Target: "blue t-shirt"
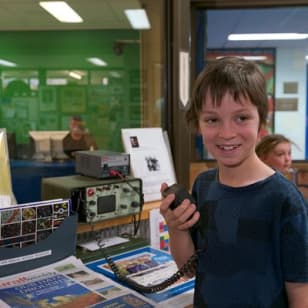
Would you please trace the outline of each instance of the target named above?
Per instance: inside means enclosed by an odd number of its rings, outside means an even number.
[[[220,184],[215,177],[217,170],[213,169],[200,174],[194,183],[192,193],[201,215],[198,225],[192,229],[192,236],[198,253],[194,305],[201,308],[260,308],[275,307],[279,308],[288,307],[286,294],[284,286],[284,282],[308,282],[308,208],[306,200],[293,184],[277,172],[266,179],[244,187],[235,188]]]

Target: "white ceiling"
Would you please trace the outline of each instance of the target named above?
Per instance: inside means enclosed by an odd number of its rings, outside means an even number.
[[[227,40],[228,33],[280,32],[303,32],[308,33],[308,7],[286,7],[284,8],[254,9],[221,9],[205,11],[207,22],[206,30],[207,44],[207,48],[213,48],[217,49],[226,48],[254,48],[277,47],[293,47],[298,46],[305,49],[308,55],[308,40],[288,41],[263,41],[231,42]],[[59,22],[39,6],[39,0],[0,0],[0,31],[41,30],[68,30],[131,29],[126,17],[124,13],[124,9],[131,8],[142,8],[141,3],[145,4],[149,1],[156,1],[154,0],[66,0],[84,19],[83,23],[72,24]],[[107,59],[111,63],[114,56],[111,43],[109,49],[110,59],[108,59],[108,52],[105,52]],[[17,61],[17,63],[30,62],[28,58],[26,62],[21,59],[10,59],[14,62]],[[74,59],[71,54],[69,60],[64,60],[69,63],[74,63]],[[39,55],[35,53],[34,57],[36,62],[40,61]],[[46,53],[42,57],[42,63],[45,63]],[[19,57],[24,56],[24,53],[20,53]],[[115,59],[119,63],[119,56]]]
[[[39,0],[0,0],[0,31],[21,30],[64,30],[117,29],[131,29],[127,19],[124,13],[124,9],[131,8],[142,8],[141,2],[145,2],[138,0],[66,0],[83,18],[85,22],[75,24],[65,23],[61,23],[39,6]],[[303,32],[308,33],[308,7],[286,7],[282,8],[238,9],[220,9],[207,11],[207,48],[260,47],[297,46],[306,47],[308,40],[294,41],[270,41],[231,42],[227,40],[228,33],[235,33],[270,32]]]
[[[131,8],[141,8],[140,2],[137,0],[65,0],[83,19],[85,22],[72,24],[68,23],[62,23],[58,21],[42,8],[39,5],[39,0],[0,0],[0,31],[19,30],[53,30],[106,29],[129,29],[131,28],[124,13],[124,9]]]
[[[80,14],[85,22],[76,24],[62,23],[58,21],[39,6],[39,0],[0,0],[0,31],[19,30],[77,30],[82,29],[86,30],[95,29],[131,29],[127,19],[124,13],[124,9],[131,8],[142,8],[140,0],[67,0],[70,6]],[[257,47],[295,46],[293,45],[303,46],[307,46],[307,40],[297,41],[287,41],[273,42],[265,41],[231,42],[226,39],[229,33],[278,32],[304,32],[308,33],[308,7],[286,7],[280,8],[240,9],[230,9],[208,10],[206,14],[207,16],[207,48]]]

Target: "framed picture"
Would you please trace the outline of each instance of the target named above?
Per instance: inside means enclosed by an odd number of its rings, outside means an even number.
[[[82,113],[86,111],[86,88],[84,87],[78,86],[66,86],[60,89],[60,101],[61,111],[67,113],[73,114],[77,113]]]
[[[49,86],[41,86],[39,89],[39,107],[40,111],[56,111],[57,109],[56,89],[55,87]]]

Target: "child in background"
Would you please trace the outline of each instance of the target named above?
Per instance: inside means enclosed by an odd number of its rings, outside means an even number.
[[[259,67],[254,63],[235,57],[225,57],[207,65],[196,81],[186,119],[202,134],[203,141],[211,155],[216,159],[218,167],[201,173],[194,182],[192,192],[195,204],[186,199],[173,211],[169,207],[175,197],[172,193],[162,200],[160,210],[167,223],[170,239],[170,250],[179,268],[183,266],[193,254],[197,254],[195,277],[194,307],[205,308],[287,307],[298,308],[308,307],[308,229],[307,204],[302,195],[290,181],[267,165],[257,156],[255,149],[260,129],[266,122],[268,107],[265,79]],[[166,190],[167,184],[162,182],[161,191]]]
[[[256,152],[260,159],[265,163],[274,169],[284,174],[288,174],[290,172],[292,163],[291,152],[292,141],[283,135],[279,134],[272,134],[263,137],[258,143],[256,147]]]

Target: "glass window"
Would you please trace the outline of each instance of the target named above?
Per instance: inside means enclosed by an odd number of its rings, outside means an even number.
[[[202,10],[198,18],[203,31],[197,30],[196,49],[205,51],[197,54],[197,73],[201,70],[204,65],[215,58],[227,55],[232,55],[244,57],[258,63],[264,72],[266,78],[270,112],[267,127],[263,129],[265,134],[273,132],[285,135],[297,145],[292,148],[292,159],[307,159],[307,143],[306,139],[307,131],[306,121],[307,105],[307,68],[306,59],[308,47],[308,25],[307,21],[308,15],[308,8],[302,7],[285,7],[283,8],[253,9],[240,9]],[[263,39],[252,40],[251,34],[259,34],[262,33],[296,33],[307,34],[302,39]],[[211,158],[197,135],[198,158]],[[232,34],[249,34],[250,36],[241,40],[232,40],[228,37]]]
[[[33,31],[21,30],[0,32],[1,47],[0,58],[0,127],[5,127],[8,132],[15,135],[16,144],[14,158],[32,158],[29,131],[34,130],[67,130],[70,117],[74,115],[81,116],[87,128],[95,138],[98,148],[113,151],[122,151],[121,128],[156,126],[161,126],[161,109],[163,65],[162,37],[162,17],[163,1],[144,1],[151,28],[146,30],[133,30],[128,23],[126,28],[117,28],[117,13],[125,18],[124,11],[110,11],[109,17],[114,18],[114,24],[108,19],[108,24],[113,24],[116,28],[89,29],[67,30]],[[133,1],[136,6],[140,1]]]

